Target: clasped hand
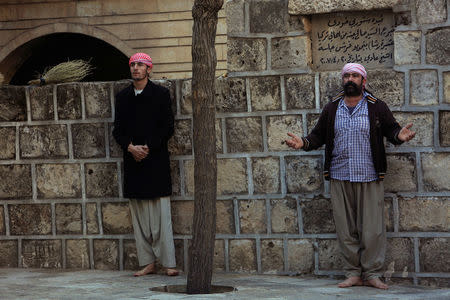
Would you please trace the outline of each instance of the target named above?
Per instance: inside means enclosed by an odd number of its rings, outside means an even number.
[[[139,162],[141,161],[148,156],[149,152],[149,149],[147,145],[134,145],[130,143],[128,147],[128,150],[132,155],[135,160],[135,161]]]

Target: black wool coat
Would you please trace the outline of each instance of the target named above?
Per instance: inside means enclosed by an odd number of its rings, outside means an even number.
[[[174,120],[171,105],[171,99],[168,89],[155,84],[150,81],[139,95],[135,95],[133,84],[116,94],[116,104],[113,136],[123,150],[124,172],[124,197],[128,198],[147,199],[172,195],[172,189],[168,145],[168,141],[174,132]],[[134,145],[146,145],[150,148],[148,156],[140,162],[136,162],[131,154],[127,149],[130,142]]]

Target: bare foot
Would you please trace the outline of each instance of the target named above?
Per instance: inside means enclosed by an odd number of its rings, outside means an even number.
[[[149,274],[154,274],[156,271],[155,264],[153,263],[151,264],[149,264],[141,270],[135,273],[134,276],[136,277],[143,276]]]
[[[367,280],[365,283],[365,285],[374,287],[380,289],[387,289],[389,288],[387,284],[383,283],[379,278],[372,278],[374,279]]]
[[[166,274],[169,276],[175,276],[179,275],[179,271],[175,269],[171,268],[167,268],[166,270]]]
[[[348,278],[344,281],[338,284],[338,287],[343,288],[354,286],[360,286],[364,283],[363,282],[361,278],[362,277],[357,276],[353,276]]]

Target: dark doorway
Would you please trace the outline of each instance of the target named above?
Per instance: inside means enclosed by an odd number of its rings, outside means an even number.
[[[58,33],[44,36],[31,41],[21,47],[29,48],[30,56],[24,62],[14,75],[10,82],[13,85],[26,85],[29,80],[35,79],[38,74],[42,74],[45,69],[69,60],[81,59],[89,61],[94,68],[93,73],[82,81],[114,81],[129,78],[128,58],[121,52],[109,44],[99,39],[87,35],[70,33]]]

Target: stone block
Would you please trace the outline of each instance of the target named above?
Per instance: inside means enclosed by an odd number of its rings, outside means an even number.
[[[441,192],[446,191],[450,191],[450,183],[448,173],[448,167],[450,164],[450,153],[444,153],[427,153],[422,154],[422,165],[423,179],[424,189],[427,191],[437,191]]]
[[[215,82],[215,92],[216,110],[218,113],[233,112],[247,112],[247,102],[246,87],[245,78],[237,78],[219,77]]]
[[[448,251],[450,248],[450,238],[421,238],[419,241],[419,252],[420,272],[431,272],[435,273],[442,272],[450,272],[450,252]]]
[[[256,244],[255,240],[243,239],[235,239],[229,241],[229,253],[230,267],[230,271],[235,272],[257,272],[256,251]]]
[[[0,267],[5,268],[17,268],[18,266],[18,241],[16,240],[0,240]]]
[[[445,232],[450,230],[449,214],[450,210],[450,198],[446,197],[425,197],[405,198],[401,197],[398,201],[399,211],[399,231],[423,231],[427,232],[432,231]]]
[[[290,0],[288,8],[290,14],[298,15],[300,14],[307,15],[314,14],[335,12],[350,11],[370,11],[376,9],[387,9],[391,8],[398,3],[399,0],[385,0],[373,1],[367,0],[355,1],[351,0],[331,1],[326,1],[312,2],[308,0]]]
[[[421,112],[413,113],[395,112],[393,114],[398,123],[403,127],[409,123],[413,123],[413,127],[410,129],[416,132],[415,138],[403,144],[399,147],[408,147],[415,146],[419,147],[424,146],[433,146],[434,142],[434,135],[433,131],[434,125],[434,116],[432,112]],[[392,146],[388,141],[387,145]]]
[[[368,71],[367,80],[367,87],[374,95],[376,97],[384,101],[389,107],[396,106],[400,106],[404,105],[404,73],[391,70],[382,69],[384,70],[372,70]]]
[[[82,211],[81,204],[57,203],[55,206],[56,222],[55,220],[56,226],[56,230],[57,234],[82,234]]]
[[[176,234],[185,235],[192,234],[192,228],[194,209],[194,201],[171,201],[171,209],[172,221],[173,233]]]
[[[302,75],[285,76],[285,83],[286,105],[287,109],[311,109],[315,108],[315,91],[314,76],[307,74],[300,74]]]
[[[447,18],[447,7],[446,0],[415,0],[416,11],[417,21],[420,24],[425,24],[438,23],[445,22]]]
[[[420,278],[419,281],[419,285],[434,288],[450,288],[450,280],[449,282],[448,278]]]
[[[36,166],[36,176],[37,194],[38,198],[77,198],[81,197],[81,183],[80,164],[40,164]]]
[[[413,64],[420,64],[421,52],[421,31],[398,31],[394,33],[394,60],[396,65]]]
[[[272,39],[271,43],[272,55],[271,57],[272,59],[271,63],[272,69],[289,69],[296,68],[307,69],[311,62],[311,42],[309,37],[305,36],[295,36],[293,37],[288,37],[276,38]]]
[[[133,81],[130,79],[123,79],[125,80],[115,81],[113,84],[113,92],[115,96],[121,91],[131,85]]]
[[[119,244],[118,240],[100,239],[96,239],[93,241],[94,255],[94,268],[101,270],[119,270]]]
[[[231,35],[241,33],[243,33],[245,29],[244,18],[244,0],[226,0],[225,3],[225,10],[227,29],[227,35]]]
[[[322,240],[318,240],[319,264],[319,270],[342,270],[344,265],[343,259],[341,254],[339,248],[337,240],[326,239]]]
[[[252,171],[253,177],[254,193],[258,193],[269,194],[279,193],[280,189],[280,165],[279,158],[271,157],[263,157],[259,158],[252,158]]]
[[[268,77],[258,77],[250,78],[249,82],[250,86],[251,102],[252,110],[254,111],[281,110],[281,98],[280,77],[270,76]]]
[[[298,233],[298,217],[296,200],[291,198],[287,198],[283,199],[271,199],[271,223],[272,233]]]
[[[98,215],[97,204],[95,203],[87,203],[86,206],[86,215],[87,233],[90,234],[99,234]]]
[[[94,123],[90,124],[72,124],[72,130],[73,150],[75,158],[94,158],[105,157],[106,153],[105,144],[105,125],[102,123]]]
[[[116,163],[87,163],[85,166],[86,190],[86,195],[93,198],[100,197],[118,197],[118,188],[117,167]]]
[[[219,153],[223,153],[223,148],[222,129],[222,124],[221,119],[216,119],[215,121],[216,139],[216,152]]]
[[[423,106],[432,105],[438,104],[438,75],[436,70],[415,70],[410,72],[410,104],[413,105]]]
[[[172,155],[192,155],[192,127],[191,129],[192,123],[192,119],[184,119],[182,120],[175,120],[175,130],[174,135],[169,141],[169,150]]]
[[[81,119],[82,115],[81,106],[81,91],[80,84],[74,83],[69,83],[67,84],[63,84],[57,85],[57,110],[59,119]]]
[[[12,204],[8,206],[9,212],[10,225],[10,229],[11,235],[47,235],[52,233],[52,215],[51,208],[50,204]]]
[[[226,118],[226,131],[228,146],[227,148],[229,153],[238,152],[256,152],[263,151],[262,131],[261,118],[257,117],[249,117],[245,118]]]
[[[181,110],[181,114],[192,114],[192,80],[184,80],[181,85],[181,98],[180,102]]]
[[[267,139],[268,147],[269,151],[291,151],[294,150],[286,145],[285,141],[286,139],[290,138],[286,133],[294,133],[295,135],[302,136],[303,134],[302,116],[299,114],[293,115],[271,116],[267,117],[266,121],[267,133]]]
[[[234,217],[233,201],[229,200],[216,200],[216,210],[217,214],[216,221],[216,233],[221,234],[235,234]]]
[[[225,257],[224,240],[215,240],[214,254],[213,261],[213,270],[216,271],[225,271]]]
[[[15,149],[16,143],[16,128],[14,127],[0,127],[0,139],[2,142],[0,145],[0,159],[14,159],[16,153]]]
[[[392,198],[385,198],[384,207],[384,215],[386,231],[389,232],[393,232],[394,230],[394,215],[393,202]]]
[[[30,126],[23,126],[19,128],[20,136],[20,151],[21,158],[68,158],[67,126],[62,124],[60,125],[52,125]]]
[[[443,92],[444,96],[443,102],[446,103],[450,103],[450,72],[443,72],[443,85],[444,85],[443,89],[444,93]]]
[[[26,104],[25,89],[24,87],[8,86],[0,86],[0,122],[5,121],[21,121],[26,120],[27,116],[26,115]]]
[[[62,245],[61,240],[22,240],[22,264],[24,268],[49,268],[51,269],[62,268]]]
[[[262,239],[261,242],[261,262],[262,272],[268,274],[275,274],[284,270],[284,265],[283,244],[283,240],[275,239]]]
[[[446,65],[450,64],[449,51],[450,37],[449,39],[450,31],[450,27],[445,27],[447,28],[431,30],[425,35],[426,41],[426,62],[429,64]]]
[[[404,154],[387,154],[387,164],[388,168],[384,182],[385,192],[398,192],[411,191],[409,192],[417,191],[417,178],[416,167],[415,154],[409,153]]]
[[[450,111],[439,111],[439,141],[441,146],[450,146]]]
[[[287,8],[288,6],[288,0],[252,0],[249,4],[249,15],[250,33],[286,33],[288,28],[289,16]]]
[[[316,125],[319,119],[320,115],[321,114],[317,114],[311,113],[313,114],[307,114],[307,129],[308,133],[312,131],[312,130]]]
[[[311,29],[307,26],[310,21],[308,17],[307,16],[293,15],[289,15],[289,19],[288,24],[289,24],[288,31],[291,32],[296,31],[309,32],[308,29]]]
[[[319,78],[320,105],[321,109],[335,96],[342,90],[342,80],[341,75],[339,71],[335,71],[333,72],[321,72]]]
[[[185,269],[184,256],[184,240],[174,240],[175,251],[176,267],[176,268],[180,270],[184,270]]]
[[[45,86],[30,86],[29,90],[30,100],[31,116],[32,120],[54,120],[55,117],[54,112],[54,85],[49,85]]]
[[[179,162],[177,161],[170,161],[171,176],[172,182],[172,187],[173,195],[177,196],[180,195],[180,187],[181,189],[180,183],[181,185],[180,179],[180,175]]]
[[[302,213],[303,227],[304,233],[308,234],[329,233],[335,233],[335,226],[333,216],[332,204],[330,199],[320,198],[315,198],[310,200],[303,199],[300,204]]]
[[[4,235],[5,233],[5,224],[4,207],[2,206],[0,206],[0,235]]]
[[[102,82],[91,82],[82,84],[84,91],[85,106],[86,114],[86,118],[111,118],[111,96],[110,98],[111,85],[110,83]]]
[[[285,156],[286,170],[286,181],[288,193],[297,193],[318,192],[323,190],[322,157],[316,156]]]
[[[414,244],[412,238],[389,238],[387,241],[386,253],[384,269],[385,269],[387,273],[396,272],[402,273],[403,272],[415,272],[414,255]]]
[[[103,230],[104,234],[133,234],[133,229],[131,217],[131,213],[129,207],[128,202],[123,203],[101,203]]]
[[[108,132],[109,144],[110,156],[115,158],[124,156],[123,155],[123,151],[119,145],[115,140],[112,134],[113,128],[114,128],[113,123],[109,123],[108,126]]]
[[[313,245],[310,240],[304,239],[289,239],[288,242],[288,271],[306,274],[312,273],[314,266],[314,249]]]
[[[136,245],[135,240],[124,240],[123,243],[123,266],[124,270],[138,270],[139,268],[139,261],[138,261]]]
[[[3,180],[0,180],[0,199],[9,199],[32,198],[32,186],[31,169],[30,165],[0,165],[0,177]]]
[[[250,200],[240,200],[239,203],[240,232],[243,234],[262,233],[267,233],[266,208],[266,204],[265,200],[248,199]]]
[[[66,268],[71,269],[90,269],[89,241],[85,239],[79,240],[66,240]]]
[[[249,38],[237,38],[229,37],[227,40],[227,68],[229,72],[250,71],[261,71],[266,69],[267,57],[266,50],[267,44],[266,39],[258,38],[253,39]]]

